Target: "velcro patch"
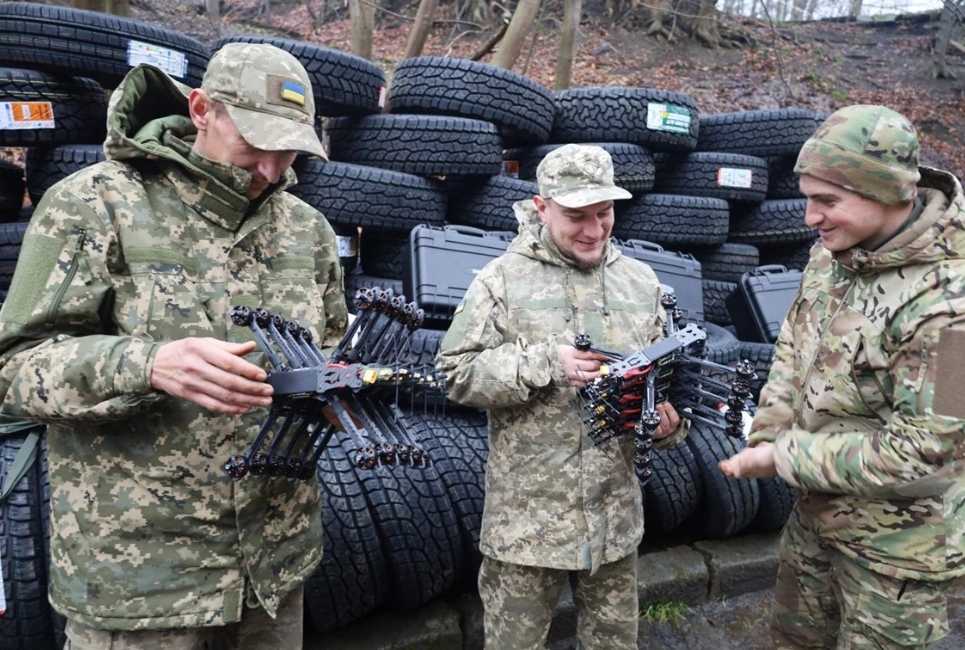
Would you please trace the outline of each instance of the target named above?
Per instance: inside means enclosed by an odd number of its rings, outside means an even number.
[[[941,331],[937,351],[938,366],[935,380],[933,410],[938,415],[957,418],[965,418],[965,350],[965,329],[948,328]]]
[[[265,99],[268,104],[282,106],[304,113],[308,113],[307,105],[311,98],[307,96],[307,87],[303,84],[290,78],[277,75],[267,75],[267,90]]]
[[[280,94],[281,98],[299,105],[300,106],[304,106],[305,102],[305,89],[303,85],[293,81],[288,80],[281,83]]]

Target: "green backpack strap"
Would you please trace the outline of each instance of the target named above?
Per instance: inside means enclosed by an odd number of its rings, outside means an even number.
[[[37,456],[37,448],[44,426],[30,421],[0,416],[0,437],[27,433],[0,487],[0,504],[4,503],[11,492],[28,471],[35,461]]]

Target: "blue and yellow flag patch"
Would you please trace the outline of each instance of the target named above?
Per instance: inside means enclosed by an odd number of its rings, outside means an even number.
[[[305,105],[305,86],[295,81],[291,81],[285,80],[280,87],[280,98],[287,101],[303,106]]]

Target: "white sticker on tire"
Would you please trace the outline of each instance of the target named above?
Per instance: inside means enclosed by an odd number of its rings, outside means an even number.
[[[381,110],[385,108],[386,98],[386,90],[385,86],[380,86],[379,90],[378,99],[378,106]]]
[[[0,130],[50,129],[55,128],[55,122],[52,102],[35,101],[33,102],[0,102]]]
[[[358,254],[358,237],[354,236],[336,236],[337,241],[338,257],[356,257]]]
[[[647,108],[647,128],[653,130],[687,134],[690,132],[691,120],[690,112],[687,108],[670,104],[648,103]]]
[[[186,55],[178,51],[153,44],[146,43],[130,39],[127,50],[127,62],[132,67],[145,63],[153,65],[159,68],[169,75],[182,79],[186,77],[188,68],[188,63]]]
[[[752,170],[747,169],[729,168],[723,167],[718,169],[717,174],[717,185],[723,187],[729,187],[745,189],[752,187],[753,174]]]
[[[3,581],[2,564],[0,562],[0,616],[4,616],[6,609],[6,601],[5,590]]]

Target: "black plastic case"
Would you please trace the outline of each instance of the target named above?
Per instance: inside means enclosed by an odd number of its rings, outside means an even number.
[[[409,300],[413,300],[425,311],[427,321],[449,321],[456,307],[462,299],[476,275],[487,263],[503,254],[516,233],[501,231],[486,231],[468,226],[458,225],[435,226],[419,225],[410,232],[410,254],[407,258],[404,271],[404,291]]]
[[[803,273],[799,271],[789,270],[784,265],[766,265],[743,274],[737,288],[726,300],[726,307],[731,316],[739,339],[745,341],[772,343],[776,341],[787,313],[799,290]]]
[[[647,264],[652,268],[661,283],[672,287],[677,298],[678,304],[685,318],[700,321],[704,320],[702,275],[699,261],[689,254],[667,251],[660,245],[642,240],[631,240],[619,241],[615,240],[617,245],[624,254]]]

